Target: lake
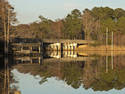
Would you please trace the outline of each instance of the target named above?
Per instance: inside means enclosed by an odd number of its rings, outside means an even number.
[[[10,63],[8,67],[9,69],[9,74],[7,74],[9,78],[9,82],[8,83],[8,78],[6,78],[9,86],[8,91],[12,94],[124,94],[125,90],[125,62],[124,64],[125,58],[125,54],[122,52],[104,52],[100,53],[96,52],[83,52],[79,53],[74,51],[66,51],[62,52],[54,51],[50,51],[52,52],[47,52],[40,56],[28,57],[30,56],[14,56],[12,62],[10,59],[11,65]],[[5,86],[5,76],[3,81],[1,78],[1,87]],[[4,70],[5,72],[4,68],[1,68],[1,74]],[[2,92],[6,89],[3,88],[4,89],[0,91]]]

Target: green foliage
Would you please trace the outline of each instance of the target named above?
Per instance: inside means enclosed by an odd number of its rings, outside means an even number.
[[[52,31],[51,27],[52,21],[41,16],[39,17],[41,21],[39,24],[39,31],[37,35],[39,35],[39,32],[42,32],[42,36],[40,37],[45,38],[49,38],[50,36],[49,32],[50,34]]]
[[[122,17],[118,19],[117,26],[117,31],[120,32],[124,33],[125,35],[125,23],[124,25],[125,21],[125,17]]]
[[[113,16],[113,9],[112,9],[108,7],[96,7],[92,9],[92,12],[95,18],[102,20],[105,19],[114,17]]]
[[[79,10],[75,9],[70,13],[72,14],[68,14],[66,18],[65,18],[63,22],[64,26],[63,30],[64,36],[64,38],[74,39],[78,39],[81,38],[81,32],[82,34],[81,28],[82,30],[82,25],[81,12]]]
[[[69,62],[71,63],[66,62],[68,63],[63,66],[65,67],[63,67],[61,72],[65,75],[63,75],[63,80],[65,80],[65,82],[69,85],[70,85],[74,88],[76,89],[80,87],[81,85],[81,80],[82,70],[79,65],[80,64],[78,64],[75,62]]]
[[[122,17],[125,17],[125,10],[121,9],[122,8],[118,8],[114,10],[114,17],[116,17],[118,19]]]
[[[85,10],[83,16],[87,16],[88,17],[82,19],[87,19],[89,16],[90,18],[87,20],[86,21],[88,22],[82,24],[87,26],[87,31],[85,27],[84,28],[86,32],[89,37],[88,39],[97,40],[102,42],[102,44],[105,44],[106,36],[106,28],[108,28],[108,32],[109,42],[111,42],[111,35],[112,33],[110,32],[113,32],[117,34],[114,36],[114,40],[117,40],[116,39],[117,35],[121,33],[124,34],[125,29],[125,25],[122,23],[125,23],[125,10],[121,9],[122,8],[112,9],[108,7],[96,7],[91,10],[86,10]],[[118,42],[114,41],[114,44],[118,44],[116,43]],[[87,15],[86,11],[89,13]],[[93,19],[89,19],[92,18],[93,18]],[[92,20],[94,19],[94,21]],[[90,27],[89,25],[90,23]]]
[[[120,8],[114,9],[107,7],[94,7],[92,10],[86,9],[81,14],[80,10],[76,9],[72,10],[64,19],[60,19],[55,21],[53,21],[42,16],[39,16],[40,20],[39,22],[34,22],[26,26],[28,27],[26,28],[21,27],[21,25],[17,26],[17,30],[15,30],[16,32],[14,32],[15,36],[19,37],[20,36],[30,37],[44,39],[44,38],[53,39],[62,39],[60,38],[69,39],[79,39],[94,40],[98,41],[99,44],[104,45],[106,41],[106,28],[108,28],[108,32],[109,42],[111,45],[111,32],[114,32],[114,40],[118,40],[113,42],[115,43],[113,44],[118,44],[119,41],[117,37],[118,34],[121,33],[124,40],[125,35],[124,30],[125,32],[125,27],[123,23],[125,23],[125,10],[124,10]],[[21,33],[21,34],[17,34],[17,32],[20,33],[21,31],[24,32],[24,31],[29,32],[26,34],[25,32],[25,35]],[[121,44],[125,44],[122,40]],[[19,30],[20,32],[18,32]]]

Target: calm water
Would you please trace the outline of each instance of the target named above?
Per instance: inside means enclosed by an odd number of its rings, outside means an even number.
[[[86,53],[68,52],[62,52],[64,53],[56,52],[49,52],[44,55],[45,56],[37,57],[26,57],[28,56],[22,57],[14,57],[14,60],[10,68],[10,87],[9,91],[13,93],[9,93],[11,94],[124,94],[125,92],[125,55],[121,53],[106,53],[100,54],[96,53],[90,54]],[[1,69],[1,73],[2,71],[4,69]]]

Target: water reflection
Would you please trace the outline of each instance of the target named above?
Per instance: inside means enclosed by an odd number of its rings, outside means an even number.
[[[112,94],[116,93],[117,94],[123,94],[123,92],[125,92],[125,63],[124,64],[125,59],[125,55],[120,53],[121,54],[115,54],[115,52],[112,54],[105,53],[98,55],[100,54],[95,53],[91,54],[87,53],[69,52],[48,52],[41,56],[34,56],[30,57],[26,56],[19,57],[15,56],[14,61],[11,67],[10,80],[11,94],[36,94],[34,93],[55,94],[84,94]]]

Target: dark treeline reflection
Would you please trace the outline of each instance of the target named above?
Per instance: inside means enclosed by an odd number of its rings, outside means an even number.
[[[85,61],[80,61],[62,62],[43,62],[41,65],[37,64],[18,64],[13,67],[13,68],[18,70],[20,73],[24,73],[25,74],[29,73],[35,77],[35,76],[39,75],[42,79],[39,83],[41,85],[48,80],[46,79],[48,78],[55,77],[59,80],[62,80],[75,89],[79,88],[81,85],[86,89],[92,88],[95,91],[106,91],[110,90],[114,88],[118,90],[123,89],[125,86],[125,65],[124,60],[125,62],[125,57],[124,55],[120,55],[118,56],[114,56],[113,59],[113,61],[111,56],[95,56],[94,55],[95,59],[89,59]]]
[[[2,94],[4,83],[4,71],[3,62],[3,58],[4,57],[0,56],[0,62],[1,60],[0,65],[0,93]]]
[[[17,87],[14,87],[10,88],[10,84],[15,83],[17,83],[15,79],[13,79],[13,73],[12,75],[11,71],[13,64],[13,59],[12,55],[8,55],[8,61],[10,62],[5,62],[5,55],[3,53],[3,48],[4,50],[3,46],[3,42],[1,40],[0,43],[1,44],[0,47],[0,53],[1,51],[0,56],[0,94],[16,94],[13,92],[17,91]]]

